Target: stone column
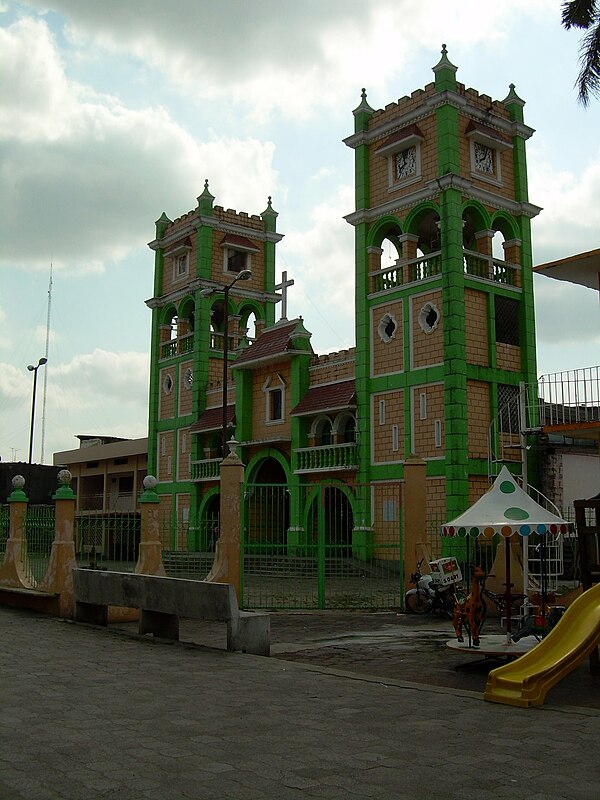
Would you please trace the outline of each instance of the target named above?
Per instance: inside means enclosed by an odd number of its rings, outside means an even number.
[[[234,586],[239,604],[241,604],[240,592],[241,588],[240,574],[241,552],[240,532],[241,528],[241,487],[244,477],[244,465],[235,452],[238,443],[232,439],[228,444],[231,453],[221,462],[220,483],[220,536],[216,545],[213,565],[206,579],[207,581],[228,583]]]
[[[23,490],[25,479],[20,475],[16,475],[12,480],[13,490],[8,499],[10,510],[9,537],[6,544],[3,564],[0,568],[0,582],[5,586],[13,588],[23,588],[34,589],[32,583],[26,579],[24,568],[24,555],[25,523],[27,512],[28,499]]]
[[[61,617],[72,619],[74,615],[74,595],[72,571],[77,565],[76,560],[74,538],[74,524],[76,497],[70,486],[72,475],[67,469],[59,471],[58,475],[59,487],[53,496],[55,503],[55,535],[51,551],[49,564],[45,574],[37,588],[41,591],[59,594],[59,605],[58,612]]]
[[[164,576],[166,575],[162,559],[162,542],[160,538],[160,501],[155,489],[158,482],[154,476],[148,475],[143,480],[144,491],[140,497],[141,515],[141,534],[138,559],[135,570],[136,573]]]
[[[405,461],[404,470],[403,519],[403,539],[404,585],[406,591],[410,586],[410,574],[414,571],[417,561],[424,556],[429,557],[429,550],[426,527],[426,462],[415,454],[411,454]],[[423,571],[428,573],[428,563]]]

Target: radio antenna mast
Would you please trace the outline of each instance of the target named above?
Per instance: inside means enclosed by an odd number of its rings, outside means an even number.
[[[43,372],[44,376],[43,389],[43,405],[42,418],[41,441],[41,463],[44,464],[45,437],[46,419],[47,384],[48,378],[48,367]],[[50,328],[51,308],[52,286],[52,261],[50,267],[50,274],[48,291],[47,316],[45,350],[45,356],[48,360],[49,352],[49,340]]]

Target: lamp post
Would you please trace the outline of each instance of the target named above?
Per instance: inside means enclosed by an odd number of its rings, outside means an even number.
[[[252,271],[245,269],[240,271],[230,283],[226,285],[222,285],[218,288],[206,288],[201,291],[202,296],[207,297],[222,289],[224,296],[223,323],[223,361],[222,414],[222,434],[223,458],[226,458],[227,424],[228,384],[228,356],[229,348],[228,333],[229,311],[228,306],[230,289],[240,280],[249,280],[252,276]]]
[[[37,372],[40,367],[47,363],[47,358],[41,357],[39,360],[37,365],[28,365],[27,369],[34,372],[32,398],[31,421],[30,431],[29,448],[29,456],[28,463],[32,464],[33,439],[34,427],[36,394],[37,376]]]

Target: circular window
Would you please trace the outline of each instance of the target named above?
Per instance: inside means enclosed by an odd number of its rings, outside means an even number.
[[[395,336],[398,328],[397,323],[393,315],[386,313],[381,319],[378,328],[378,335],[384,343],[389,343]]]
[[[191,368],[187,368],[185,371],[183,381],[185,389],[191,389],[193,382],[193,372]]]
[[[430,333],[436,329],[439,323],[440,317],[439,311],[435,304],[427,302],[422,308],[418,316],[418,324],[425,333]]]
[[[163,381],[163,389],[164,393],[169,394],[172,392],[173,386],[173,380],[171,375],[167,374]]]

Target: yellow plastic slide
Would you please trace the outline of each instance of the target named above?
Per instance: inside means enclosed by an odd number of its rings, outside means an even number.
[[[600,642],[600,583],[577,598],[568,608],[559,622],[542,641],[531,650],[514,661],[490,672],[484,695],[485,700],[522,707],[543,704],[548,691],[586,658]]]

